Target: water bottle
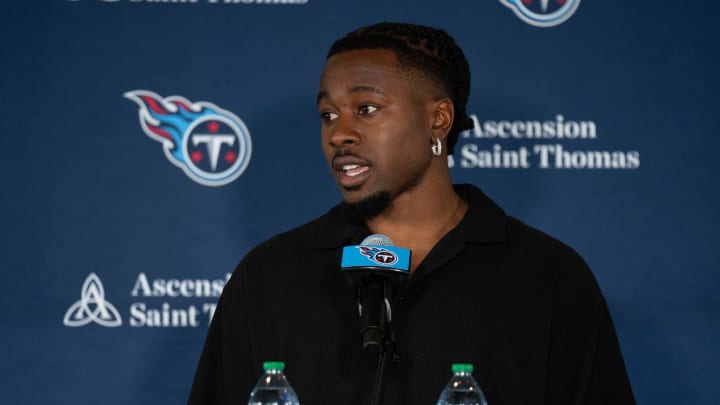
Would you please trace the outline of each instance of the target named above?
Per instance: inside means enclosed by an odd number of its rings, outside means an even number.
[[[248,405],[299,405],[299,401],[295,392],[289,383],[283,372],[285,365],[283,362],[275,361],[273,362],[264,362],[263,366],[265,373],[258,382],[251,393],[249,398]]]
[[[479,386],[472,376],[473,364],[452,364],[452,370],[453,374],[449,382],[443,390],[437,402],[437,405],[487,405],[485,397]]]

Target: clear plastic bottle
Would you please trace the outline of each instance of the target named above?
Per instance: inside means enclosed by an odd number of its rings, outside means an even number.
[[[289,383],[283,372],[285,367],[285,363],[278,361],[262,363],[265,373],[256,385],[250,395],[248,405],[300,405],[296,393]]]
[[[437,405],[488,405],[483,393],[479,386],[472,376],[473,364],[452,364],[452,370],[453,374],[449,382],[443,390],[437,402]]]

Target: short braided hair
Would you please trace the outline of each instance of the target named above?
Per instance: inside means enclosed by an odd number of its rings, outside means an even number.
[[[468,62],[462,50],[445,30],[412,24],[384,22],[356,29],[331,45],[327,58],[342,52],[366,49],[389,49],[396,53],[401,68],[418,72],[439,86],[453,102],[455,117],[447,139],[448,154],[452,154],[460,132],[474,127],[474,121],[467,115],[466,106],[470,91],[470,72]]]

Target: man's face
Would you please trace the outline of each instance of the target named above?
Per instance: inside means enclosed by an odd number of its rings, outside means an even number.
[[[318,108],[321,118],[321,137],[323,151],[346,203],[356,203],[383,192],[387,192],[391,200],[421,183],[432,158],[431,152],[432,100],[425,90],[428,86],[420,80],[412,84],[407,72],[400,70],[394,50],[358,50],[339,53],[328,59],[321,77],[318,98]]]

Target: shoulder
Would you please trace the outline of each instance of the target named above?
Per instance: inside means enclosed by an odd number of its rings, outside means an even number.
[[[506,216],[507,243],[513,253],[521,257],[525,268],[537,276],[541,276],[549,280],[556,290],[572,290],[583,291],[592,296],[600,295],[599,287],[592,271],[584,259],[576,250],[565,243],[513,217]]]
[[[275,254],[294,250],[305,249],[313,246],[326,220],[327,214],[326,214],[304,224],[292,229],[283,232],[261,243],[250,251],[249,256],[260,255],[265,255],[272,251]]]
[[[577,283],[595,288],[595,279],[585,260],[569,245],[543,232],[508,214],[480,190],[473,186],[463,185],[458,190],[466,195],[466,199],[470,201],[470,210],[462,233],[474,248],[473,250],[498,264],[499,268],[506,277],[544,284],[557,285],[558,280],[565,280],[572,285]]]
[[[502,256],[511,261],[520,261],[526,265],[522,267],[534,268],[548,266],[555,267],[562,266],[587,267],[584,261],[574,249],[557,239],[535,228],[508,214],[497,204],[476,187],[469,185],[460,185],[457,189],[471,205],[461,227],[461,233],[465,241],[488,253],[495,253]]]
[[[224,295],[246,293],[248,288],[255,289],[261,285],[270,284],[286,279],[298,266],[306,265],[308,253],[312,251],[317,234],[321,232],[327,213],[302,225],[279,234],[254,246],[238,263],[224,290]]]
[[[511,216],[506,216],[507,243],[520,249],[533,259],[542,262],[550,261],[556,264],[563,264],[587,267],[586,263],[576,250],[565,243]]]
[[[323,233],[323,229],[327,227],[330,220],[331,211],[304,224],[276,235],[269,239],[262,242],[251,249],[242,260],[237,268],[246,267],[250,265],[263,265],[263,263],[274,263],[283,262],[316,248],[318,243],[319,237]]]

